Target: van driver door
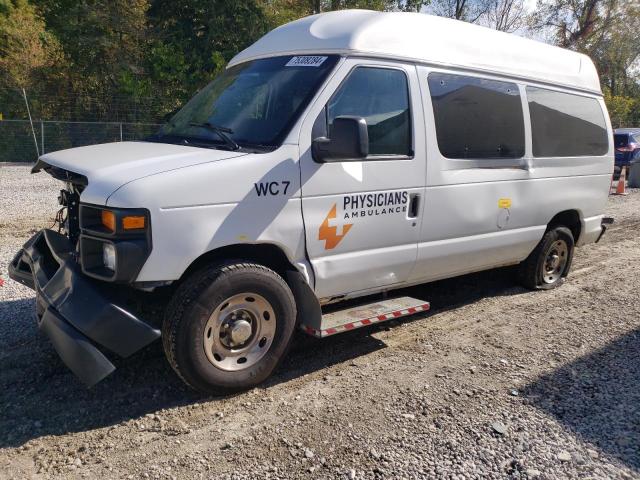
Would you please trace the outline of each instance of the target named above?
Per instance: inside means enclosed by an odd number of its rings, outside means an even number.
[[[346,59],[310,109],[303,122],[300,139],[302,204],[308,257],[314,269],[316,295],[322,299],[377,290],[403,283],[408,279],[416,261],[418,236],[420,231],[425,187],[425,145],[422,110],[415,65],[359,59]],[[369,139],[369,156],[361,161],[316,162],[312,157],[311,148],[313,138],[330,135],[334,119],[341,116],[356,116],[366,119]]]

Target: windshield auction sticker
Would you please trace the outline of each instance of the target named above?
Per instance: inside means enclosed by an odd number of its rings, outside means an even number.
[[[318,67],[328,58],[325,56],[294,56],[286,63],[285,67],[295,66]]]

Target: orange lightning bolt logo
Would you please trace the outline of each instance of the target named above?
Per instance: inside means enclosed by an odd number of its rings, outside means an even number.
[[[336,218],[336,205],[335,203],[327,215],[319,228],[318,239],[325,241],[325,250],[334,249],[346,235],[351,228],[353,224],[344,224],[342,228],[342,235],[337,233],[338,227],[329,225],[329,221]]]

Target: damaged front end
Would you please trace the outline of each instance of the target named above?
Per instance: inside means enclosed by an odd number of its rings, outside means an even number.
[[[85,385],[92,386],[111,373],[116,368],[97,346],[104,347],[122,357],[127,357],[159,338],[160,332],[138,318],[134,314],[115,303],[115,296],[107,286],[82,274],[71,249],[71,244],[66,236],[51,230],[44,229],[35,234],[17,254],[9,266],[9,277],[36,291],[36,310],[39,328],[48,336],[62,360]]]
[[[17,253],[9,266],[9,277],[36,291],[36,313],[39,329],[48,336],[62,360],[85,385],[92,386],[110,374],[116,368],[100,349],[105,348],[121,357],[127,357],[159,338],[160,331],[141,320],[127,308],[115,283],[131,284],[150,250],[150,232],[104,232],[91,221],[101,207],[81,205],[78,198],[83,185],[63,171],[51,171],[47,169],[48,173],[67,182],[67,190],[62,190],[60,200],[63,207],[57,216],[58,230],[44,229],[36,233]],[[113,271],[96,268],[97,246],[108,243],[119,257]]]

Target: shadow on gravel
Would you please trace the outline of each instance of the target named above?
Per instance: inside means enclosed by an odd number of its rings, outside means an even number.
[[[189,390],[175,375],[164,358],[161,343],[157,342],[127,359],[112,358],[117,368],[114,373],[92,388],[88,390],[68,371],[47,339],[39,333],[32,317],[33,300],[0,302],[0,310],[20,312],[14,316],[20,317],[22,327],[18,337],[12,337],[14,330],[8,330],[2,343],[8,346],[0,350],[0,448],[20,446],[29,440],[47,435],[60,435],[106,427],[164,409],[205,401],[216,402],[225,397],[206,397]],[[353,336],[349,339],[336,337],[320,341],[300,334],[291,352],[280,369],[263,387],[268,388],[335,364],[347,361],[385,347],[384,343],[368,335]]]
[[[0,341],[0,448],[20,446],[32,438],[91,430],[116,424],[164,409],[204,401],[217,402],[218,398],[206,398],[185,387],[172,371],[165,359],[160,342],[156,342],[142,351],[126,359],[113,359],[118,370],[91,389],[86,389],[63,365],[52,346],[38,331],[32,316],[34,300],[0,301],[0,316],[10,322]],[[265,383],[264,388],[284,383],[333,365],[349,361],[386,347],[385,343],[370,335],[380,329],[390,327],[383,324],[319,340],[299,334],[290,353],[274,376]],[[395,293],[431,301],[433,311],[443,311],[476,301],[484,296],[513,295],[526,291],[515,286],[509,269],[500,269],[405,289]],[[429,314],[415,316],[405,321],[419,321]]]
[[[514,267],[505,267],[461,276],[399,290],[398,294],[410,296],[431,302],[431,312],[442,312],[452,310],[468,304],[472,304],[486,297],[495,297],[514,296],[530,292],[519,285],[516,278]]]
[[[635,330],[618,338],[604,347],[561,368],[529,385],[523,392],[530,403],[556,418],[569,429],[607,454],[616,457],[633,469],[640,471],[640,330]]]
[[[513,266],[480,272],[400,289],[390,292],[389,297],[395,297],[408,296],[430,302],[431,308],[431,313],[443,312],[461,307],[465,305],[474,303],[487,297],[513,296],[529,292],[524,288],[519,286]],[[330,307],[327,311],[362,302],[380,300],[380,294],[348,301]],[[400,321],[404,323],[424,318],[424,315],[416,315]],[[360,333],[368,329],[359,329]]]

